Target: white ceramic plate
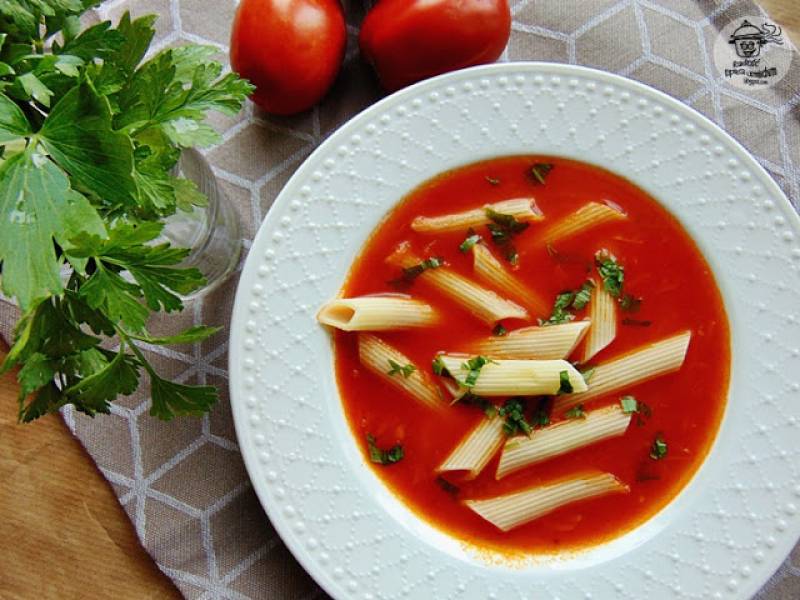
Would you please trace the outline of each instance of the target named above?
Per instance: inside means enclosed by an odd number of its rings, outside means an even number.
[[[315,151],[286,185],[257,234],[241,277],[234,310],[230,348],[231,402],[241,448],[253,485],[275,528],[305,568],[334,598],[470,598],[649,599],[664,598],[747,598],[775,571],[799,537],[800,525],[800,221],[779,188],[741,146],[700,114],[649,87],[603,72],[556,64],[512,63],[471,69],[426,81],[383,100],[347,123]],[[666,205],[694,237],[716,274],[731,321],[733,341],[731,393],[720,432],[704,465],[675,501],[647,523],[613,542],[573,556],[516,565],[488,564],[413,514],[385,488],[364,461],[348,428],[337,392],[329,336],[313,319],[319,304],[336,293],[364,241],[390,208],[418,184],[450,168],[488,158],[523,153],[559,155],[601,165],[631,180]]]

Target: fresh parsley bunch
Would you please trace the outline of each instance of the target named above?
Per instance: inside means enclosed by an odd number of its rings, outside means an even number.
[[[253,88],[234,74],[223,75],[221,65],[211,59],[216,49],[195,45],[166,49],[143,61],[154,34],[155,15],[132,20],[126,13],[115,28],[107,21],[82,30],[78,17],[100,0],[0,0],[0,143],[0,281],[4,295],[15,297],[23,313],[15,331],[14,345],[0,368],[0,374],[20,364],[19,419],[27,422],[70,403],[85,414],[108,413],[112,399],[137,389],[142,369],[150,376],[151,414],[163,419],[206,412],[218,397],[215,387],[177,384],[160,377],[142,353],[139,344],[196,343],[218,330],[200,325],[168,338],[151,337],[145,326],[151,311],[181,311],[181,297],[205,284],[200,271],[176,267],[189,252],[158,241],[165,216],[207,201],[192,182],[172,174],[182,148],[212,144],[219,136],[204,120],[209,110],[235,115]]]

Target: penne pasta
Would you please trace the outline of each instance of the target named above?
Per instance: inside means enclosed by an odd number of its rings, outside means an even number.
[[[539,294],[522,283],[509,272],[506,268],[485,245],[478,243],[473,246],[473,268],[477,277],[485,283],[493,287],[530,310],[533,315],[545,316],[549,314],[550,306]]]
[[[581,393],[557,398],[554,404],[554,411],[564,411],[576,405],[645,381],[667,373],[677,371],[683,364],[691,337],[691,331],[685,331],[639,348],[623,356],[597,366],[591,378],[588,391]]]
[[[428,269],[419,274],[417,279],[457,302],[479,319],[491,325],[503,319],[528,319],[529,315],[524,308],[511,301],[501,297],[493,291],[487,289],[451,270],[444,266]],[[419,264],[423,260],[411,250],[408,243],[404,242],[386,259],[388,263],[406,269]]]
[[[474,479],[482,470],[500,448],[505,438],[503,430],[504,419],[498,416],[490,418],[482,418],[478,425],[467,434],[436,469],[437,473],[452,471],[467,471],[466,479]]]
[[[422,233],[440,233],[456,231],[465,231],[471,227],[477,227],[493,222],[487,213],[487,209],[491,209],[500,214],[513,216],[516,220],[526,222],[544,218],[533,198],[517,198],[486,205],[482,207],[461,212],[432,217],[418,216],[412,221],[411,227],[414,231]]]
[[[388,296],[368,296],[352,298],[337,298],[326,303],[318,312],[317,319],[320,323],[346,331],[377,331],[402,329],[434,325],[440,317],[435,309],[425,302],[407,297]]]
[[[572,237],[592,228],[608,223],[626,219],[627,215],[622,209],[611,203],[597,202],[592,201],[584,205],[575,212],[568,215],[539,230],[533,239],[533,243],[552,243]]]
[[[496,473],[496,478],[500,479],[511,473],[528,466],[591,444],[606,439],[623,435],[628,428],[632,415],[624,413],[618,404],[586,413],[584,418],[563,421],[534,431],[529,438],[515,437],[508,440],[504,447]]]
[[[415,365],[401,352],[374,335],[361,333],[358,337],[359,358],[362,365],[382,379],[413,397],[425,405],[434,408],[438,408],[444,405],[440,389],[429,377],[426,372],[422,371]],[[413,366],[407,373],[394,369],[392,363],[400,367]],[[391,374],[393,370],[397,371]]]
[[[467,364],[468,358],[444,354],[439,356],[442,363],[453,378],[460,384],[459,395],[463,395],[468,390],[475,394],[483,396],[528,396],[557,394],[562,387],[561,372],[566,373],[573,392],[581,392],[586,390],[587,386],[582,376],[573,365],[564,360],[491,360],[482,366],[473,384],[468,386],[471,370]]]
[[[558,359],[567,358],[583,338],[590,325],[590,321],[584,320],[549,326],[533,326],[521,328],[510,332],[503,336],[492,336],[485,339],[476,344],[475,349],[476,353],[487,357],[505,359]]]
[[[617,332],[617,311],[616,300],[605,288],[602,283],[592,289],[589,307],[589,317],[591,321],[591,326],[586,336],[583,350],[581,356],[581,362],[586,362],[607,346],[615,339]]]
[[[533,487],[523,491],[487,499],[465,501],[465,505],[486,520],[505,532],[518,526],[536,519],[556,509],[571,503],[612,493],[627,493],[630,489],[610,473],[599,472],[593,473],[589,472],[554,483]]]

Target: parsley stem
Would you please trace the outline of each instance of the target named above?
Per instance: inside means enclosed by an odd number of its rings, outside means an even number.
[[[159,377],[158,375],[136,344],[134,344],[129,334],[124,330],[116,325],[113,326],[122,343],[128,345],[139,360],[142,365],[151,377]]]

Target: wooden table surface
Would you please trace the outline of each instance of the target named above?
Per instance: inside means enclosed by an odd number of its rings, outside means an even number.
[[[16,425],[16,384],[12,375],[0,379],[0,536],[2,546],[0,564],[0,600],[99,598],[171,599],[180,597],[179,593],[159,570],[139,544],[132,526],[110,488],[80,445],[71,435],[58,417],[50,416],[26,426]],[[800,0],[762,0],[761,4],[789,35],[800,47]]]

